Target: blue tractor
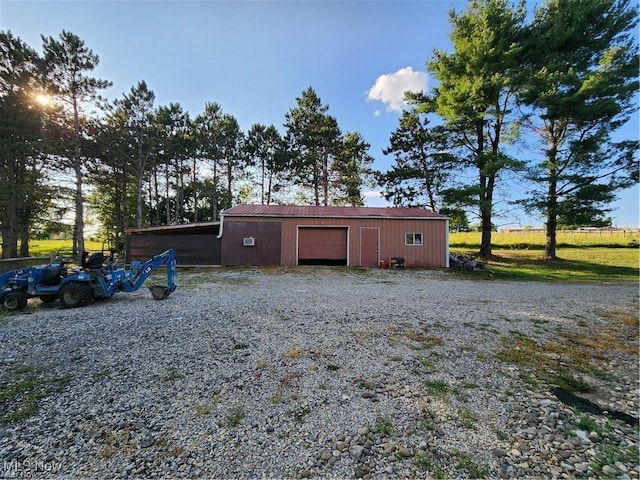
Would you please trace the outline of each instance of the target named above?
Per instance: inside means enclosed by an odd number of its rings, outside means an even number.
[[[176,262],[174,249],[170,249],[144,262],[133,261],[128,270],[116,267],[113,258],[113,250],[108,257],[101,251],[88,256],[87,252],[83,252],[80,266],[70,269],[62,261],[57,260],[47,265],[19,269],[0,275],[0,301],[4,308],[13,311],[25,308],[28,298],[39,297],[44,303],[59,300],[63,308],[73,308],[87,305],[94,299],[111,297],[118,292],[132,292],[138,290],[155,270],[164,265],[166,266],[167,286],[148,284],[154,299],[160,300],[166,298],[175,290]]]

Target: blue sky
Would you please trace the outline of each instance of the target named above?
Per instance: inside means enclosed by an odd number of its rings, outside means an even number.
[[[398,125],[401,91],[409,87],[429,86],[430,80],[425,66],[434,49],[450,49],[448,11],[452,7],[459,11],[465,9],[466,1],[288,1],[284,2],[160,1],[0,1],[0,29],[10,31],[41,52],[41,35],[57,37],[63,29],[77,34],[101,58],[95,76],[112,81],[114,86],[104,93],[111,100],[120,97],[139,81],[144,79],[156,95],[156,106],[177,102],[193,117],[201,113],[206,102],[218,102],[225,112],[235,116],[245,132],[254,123],[275,124],[281,131],[285,113],[297,104],[295,100],[307,87],[312,86],[344,131],[359,131],[370,145],[375,168],[387,171],[393,160],[382,154],[391,133]],[[639,189],[635,187],[622,193],[613,214],[616,226],[639,226]],[[498,225],[542,225],[544,220],[513,212],[495,220]],[[637,115],[621,134],[626,138],[638,138],[639,123]],[[504,198],[518,191],[511,182],[499,189]],[[382,201],[371,197],[366,203],[371,206],[383,205]]]

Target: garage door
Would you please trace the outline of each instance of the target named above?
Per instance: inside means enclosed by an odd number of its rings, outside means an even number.
[[[298,232],[298,256],[299,264],[314,264],[347,265],[347,228],[319,228],[299,227]]]

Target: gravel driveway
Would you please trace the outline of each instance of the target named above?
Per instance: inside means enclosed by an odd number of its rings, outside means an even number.
[[[184,477],[231,478],[384,477],[556,477],[609,476],[638,479],[637,428],[605,416],[583,413],[560,402],[535,368],[506,360],[497,353],[507,349],[509,339],[524,339],[542,346],[559,339],[564,332],[579,333],[595,343],[611,326],[612,314],[638,317],[638,284],[557,284],[468,280],[451,273],[420,270],[390,271],[311,267],[288,269],[219,269],[179,273],[177,291],[164,301],[154,301],[146,289],[69,311],[32,300],[26,313],[0,317],[0,416],[0,477]],[[598,374],[585,377],[597,390],[600,407],[639,416],[637,325],[631,324],[626,337],[631,349],[597,353]]]

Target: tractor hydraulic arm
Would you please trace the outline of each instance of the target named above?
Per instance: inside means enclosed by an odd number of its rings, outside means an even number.
[[[141,264],[137,262],[132,262],[129,274],[129,279],[131,291],[138,290],[151,274],[155,270],[159,267],[166,265],[167,277],[167,287],[152,286],[151,290],[155,298],[165,298],[176,289],[175,281],[176,271],[176,264],[175,253],[172,248],[160,254],[154,255],[152,258]],[[153,288],[157,289],[162,288],[162,294],[156,295]]]

